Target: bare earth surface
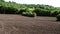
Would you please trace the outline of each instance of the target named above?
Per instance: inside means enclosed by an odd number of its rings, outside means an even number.
[[[54,17],[33,17],[35,18],[30,17],[26,17],[19,15],[14,15],[10,14],[9,16],[9,14],[5,14],[4,16],[4,14],[0,14],[0,34],[60,34],[60,22],[56,21],[56,18]]]

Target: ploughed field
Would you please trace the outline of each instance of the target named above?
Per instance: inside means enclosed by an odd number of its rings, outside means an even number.
[[[19,15],[7,14],[0,14],[0,34],[60,34],[60,22],[56,21],[56,17],[27,17]]]

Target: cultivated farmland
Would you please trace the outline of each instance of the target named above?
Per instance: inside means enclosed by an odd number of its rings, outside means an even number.
[[[60,22],[56,21],[56,17],[27,17],[19,15],[7,14],[0,14],[0,34],[60,34]]]

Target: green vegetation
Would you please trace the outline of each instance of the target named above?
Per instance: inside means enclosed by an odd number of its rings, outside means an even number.
[[[56,16],[58,22],[59,20],[60,22],[60,14],[59,14]]]
[[[34,11],[37,15],[38,16],[50,16],[51,11],[46,10],[42,9],[35,9]]]
[[[60,7],[55,7],[48,5],[44,5],[36,4],[38,5],[32,4],[18,4],[14,2],[9,2],[11,1],[7,2],[3,1],[5,0],[0,0],[0,13],[3,14],[19,14],[32,17],[39,16],[54,16],[54,17],[58,15],[59,13],[60,15]]]
[[[60,14],[60,11],[53,11],[52,13],[51,11],[51,16],[58,16],[56,15]]]
[[[35,17],[36,15],[36,13],[32,12],[22,12],[22,15],[31,17]]]

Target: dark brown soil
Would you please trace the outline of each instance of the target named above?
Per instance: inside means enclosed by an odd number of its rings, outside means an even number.
[[[0,34],[60,34],[60,22],[56,21],[56,18],[54,17],[27,17],[19,15],[14,15],[10,14],[9,16],[9,14],[5,14],[4,16],[4,14],[0,14]]]

